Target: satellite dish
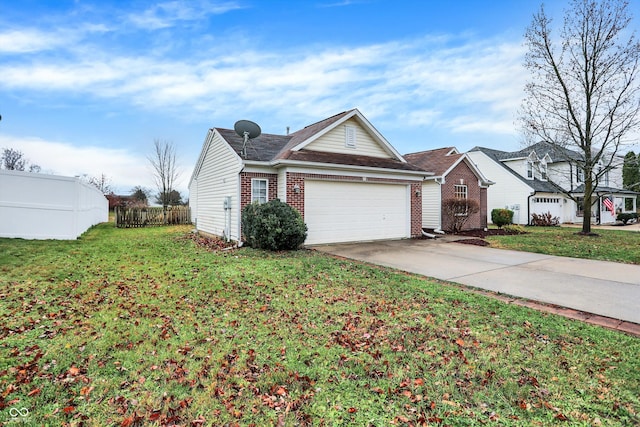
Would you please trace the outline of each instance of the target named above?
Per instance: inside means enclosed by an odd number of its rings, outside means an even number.
[[[261,134],[261,128],[255,123],[251,121],[247,120],[240,120],[235,123],[234,128],[235,131],[239,136],[244,137],[247,135],[249,139],[253,139],[257,137]]]
[[[243,138],[243,144],[241,152],[241,155],[246,158],[247,155],[246,150],[246,145],[249,139],[253,139],[261,135],[261,131],[260,126],[251,121],[247,120],[239,120],[234,124],[234,129],[237,134]]]

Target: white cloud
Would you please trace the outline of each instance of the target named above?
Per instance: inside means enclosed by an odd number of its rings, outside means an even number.
[[[479,40],[462,37],[429,37],[354,47],[318,46],[281,51],[255,48],[243,50],[243,55],[229,54],[224,43],[213,44],[209,51],[191,55],[184,51],[180,58],[152,52],[141,54],[110,52],[106,48],[83,43],[81,36],[74,37],[64,56],[33,56],[0,63],[0,88],[23,91],[27,98],[32,89],[37,95],[61,93],[107,99],[154,111],[179,111],[182,118],[201,115],[226,116],[231,111],[282,118],[286,125],[304,124],[348,108],[359,107],[376,123],[384,124],[387,129],[399,129],[407,125],[444,129],[459,133],[515,133],[512,117],[520,104],[526,73],[522,66],[523,48],[519,42],[508,42],[499,39]],[[197,12],[209,7],[209,13],[221,13],[240,6],[235,3],[186,2],[163,2],[138,16],[162,17],[170,11],[176,12],[166,19],[183,20],[198,19]],[[86,31],[107,31],[104,27],[87,27]],[[34,39],[47,39],[47,34],[40,34]]]
[[[85,24],[72,29],[56,29],[47,31],[30,28],[16,29],[8,30],[0,33],[0,54],[4,53],[11,54],[26,54],[71,47],[78,43],[89,34],[96,33],[104,33],[109,31],[107,26],[100,24]]]
[[[175,1],[169,1],[156,4],[139,14],[132,14],[128,16],[129,21],[138,27],[150,30],[154,30],[173,27],[181,22],[196,21],[204,19],[211,15],[223,14],[233,10],[242,8],[235,2],[188,1],[177,0]]]
[[[53,49],[57,47],[63,46],[65,42],[65,38],[61,34],[55,35],[50,33],[32,29],[24,30],[11,30],[0,33],[0,53],[27,53]]]
[[[154,189],[154,182],[148,159],[124,149],[114,149],[91,146],[77,146],[66,142],[48,141],[40,138],[0,135],[0,148],[11,148],[21,151],[31,164],[38,164],[42,169],[43,173],[49,173],[64,176],[80,176],[97,177],[104,174],[111,180],[111,184],[115,191],[121,193],[127,193],[136,185]],[[177,188],[182,192],[186,194],[190,171],[181,164],[180,169],[189,173],[182,173]]]

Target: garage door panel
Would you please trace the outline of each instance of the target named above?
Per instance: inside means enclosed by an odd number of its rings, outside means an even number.
[[[309,229],[306,243],[311,244],[410,237],[408,191],[405,185],[318,181],[305,181],[305,220]]]

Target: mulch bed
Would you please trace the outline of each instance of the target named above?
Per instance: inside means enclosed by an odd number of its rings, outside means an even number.
[[[491,244],[483,239],[488,236],[519,234],[502,229],[490,229],[486,230],[480,229],[475,229],[473,230],[467,230],[456,233],[454,236],[460,236],[466,237],[452,242],[458,243],[474,245],[479,246],[488,246]],[[427,232],[431,232],[431,230],[426,230]]]

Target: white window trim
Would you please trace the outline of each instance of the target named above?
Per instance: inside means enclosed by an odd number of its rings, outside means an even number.
[[[456,198],[465,200],[468,199],[468,185],[464,184],[455,184],[454,187],[454,197]],[[458,197],[457,195],[461,193],[464,193],[464,197]],[[459,192],[457,189],[459,188],[464,189],[464,191]]]
[[[251,203],[253,203],[257,201],[259,203],[265,203],[269,201],[269,180],[265,178],[253,178],[251,181]],[[265,184],[265,198],[264,202],[261,202],[259,198],[254,197],[254,187],[256,182],[264,182]]]
[[[532,161],[531,160],[527,160],[526,165],[526,178],[529,180],[533,180],[535,175],[534,172],[534,166]]]

